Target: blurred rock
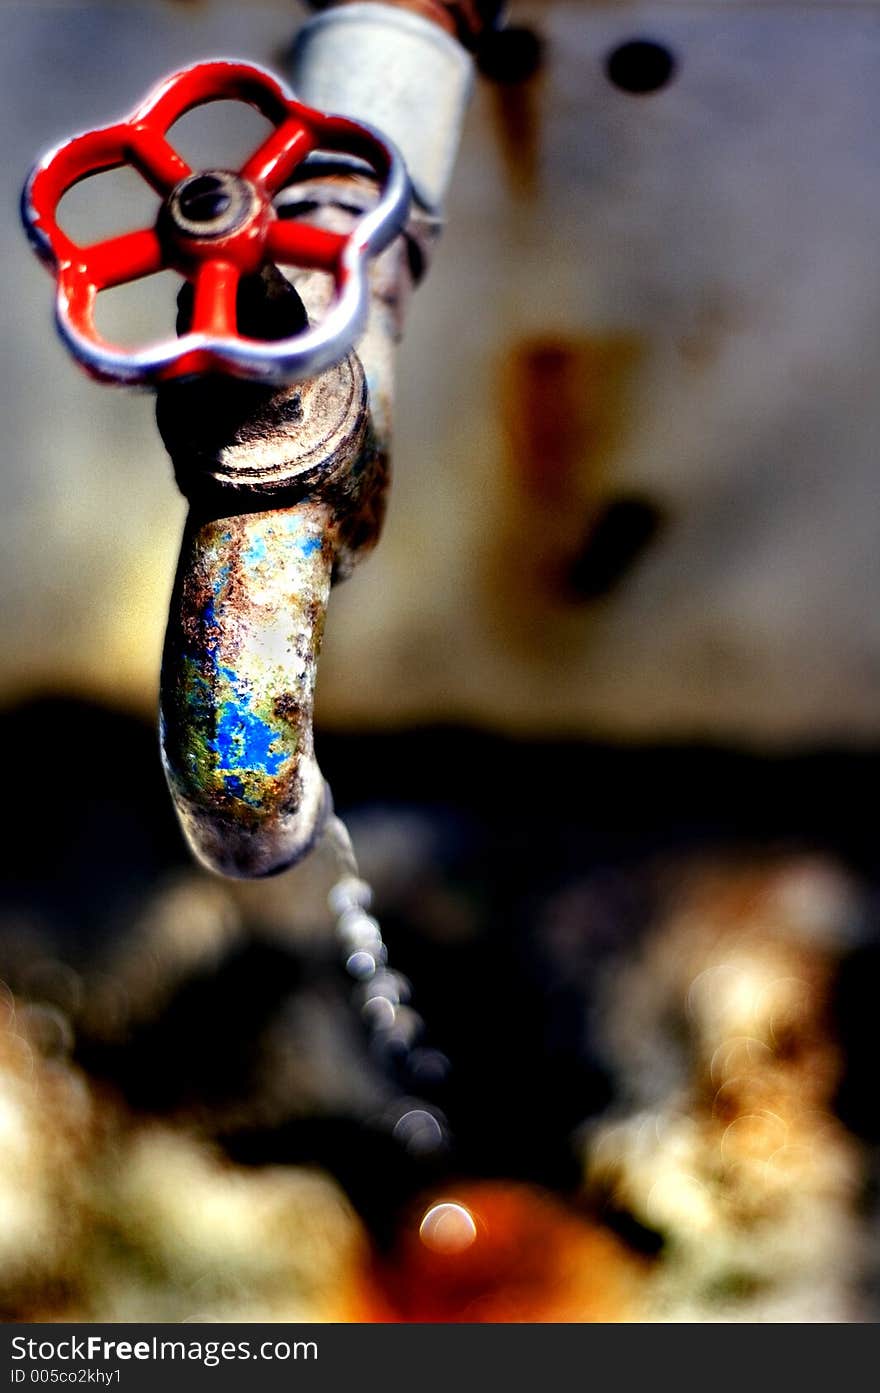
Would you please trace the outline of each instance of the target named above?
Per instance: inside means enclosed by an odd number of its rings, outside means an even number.
[[[639,950],[609,978],[605,995],[604,1036],[620,1082],[615,1114],[585,1133],[587,1193],[610,1222],[656,1235],[659,1257],[641,1298],[646,1319],[679,1320],[847,1321],[861,1318],[858,1289],[867,1256],[857,1217],[866,1168],[860,1147],[831,1111],[843,1064],[829,1009],[839,956],[851,942],[860,907],[859,886],[832,863],[818,859],[701,867],[673,877],[665,909]]]
[[[233,1165],[185,1129],[137,1122],[125,1109],[92,1088],[68,1061],[37,1052],[35,1020],[22,1024],[9,994],[3,997],[0,1032],[0,1307],[6,1319],[106,1321],[311,1321],[343,1318],[350,1274],[362,1260],[366,1239],[339,1187],[317,1170],[296,1167],[246,1168]]]

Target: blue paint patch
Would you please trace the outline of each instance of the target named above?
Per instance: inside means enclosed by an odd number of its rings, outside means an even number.
[[[244,553],[244,560],[249,565],[256,565],[266,559],[267,551],[265,540],[261,537],[256,537],[249,547]]]
[[[221,539],[223,542],[227,543],[231,541],[231,532],[227,531],[222,534]]]
[[[255,711],[249,682],[220,662],[221,639],[213,600],[209,600],[202,610],[201,656],[187,655],[190,720],[204,742],[203,747],[214,755],[214,773],[221,778],[228,793],[255,808],[262,806],[259,796],[247,796],[241,775],[251,775],[258,779],[273,776],[293,758],[293,753],[286,745],[286,733],[274,728]],[[192,776],[198,776],[198,760],[190,754],[189,761]],[[207,731],[213,728],[213,738],[207,738]],[[226,700],[218,700],[221,690]]]
[[[220,593],[224,586],[229,576],[230,570],[230,564],[226,563],[220,569],[212,587],[214,596],[219,597]],[[212,608],[212,616],[213,614],[213,606]]]
[[[280,734],[254,712],[250,693],[243,691],[235,673],[231,669],[220,667],[217,673],[233,687],[234,699],[221,703],[216,712],[216,737],[207,744],[218,756],[219,771],[261,771],[270,776],[277,774],[280,768],[291,756],[283,750],[279,751],[270,748],[280,740]]]
[[[300,544],[300,550],[303,556],[307,557],[311,555],[316,551],[320,550],[322,546],[322,542],[320,538],[316,537],[311,537],[303,540]]]

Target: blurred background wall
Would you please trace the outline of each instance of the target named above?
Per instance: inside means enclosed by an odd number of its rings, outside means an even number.
[[[875,6],[518,3],[511,15],[541,35],[544,61],[526,84],[480,83],[462,144],[444,237],[430,276],[414,303],[400,357],[394,497],[382,550],[334,599],[320,683],[321,719],[337,727],[458,719],[527,732],[859,742],[877,734],[879,705],[875,453],[880,407],[874,386],[880,309],[874,271],[880,204],[872,152],[878,42]],[[50,286],[18,230],[16,192],[33,155],[59,136],[117,115],[173,65],[220,52],[279,62],[302,12],[288,3],[3,4],[5,104],[3,250],[8,289],[3,301],[6,544],[2,552],[4,692],[61,683],[150,711],[182,508],[153,427],[151,398],[88,384],[49,331]],[[647,36],[666,48],[674,66],[659,90],[637,96],[608,80],[607,57],[629,39]],[[161,277],[154,292],[111,292],[110,323],[137,335],[169,315],[173,288]],[[136,186],[105,176],[106,228],[136,219]]]

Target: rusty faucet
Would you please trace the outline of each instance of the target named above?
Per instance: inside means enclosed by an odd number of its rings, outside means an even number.
[[[126,121],[66,141],[37,164],[24,187],[23,218],[34,247],[57,278],[56,319],[60,334],[89,372],[102,380],[157,387],[157,421],[190,507],[170,610],[161,677],[161,744],[167,780],[182,827],[197,858],[217,874],[262,877],[296,864],[319,838],[333,805],[314,755],[312,724],[316,672],[331,585],[347,577],[380,536],[389,471],[393,357],[409,289],[424,271],[436,235],[471,83],[471,58],[450,33],[449,10],[435,3],[443,24],[403,6],[354,2],[320,13],[300,30],[290,58],[298,99],[269,72],[250,64],[214,61],[181,71],[159,85]],[[74,244],[56,223],[56,204],[75,182],[122,164],[133,164],[162,200],[153,227],[84,247]],[[166,137],[185,110],[226,97],[248,102],[270,119],[274,131],[239,171],[189,169]],[[183,275],[176,339],[135,350],[121,349],[98,336],[93,306],[100,291],[168,267]]]

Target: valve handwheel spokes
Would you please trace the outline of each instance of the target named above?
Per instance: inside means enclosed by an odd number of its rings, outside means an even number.
[[[35,250],[57,278],[56,321],[70,350],[96,378],[146,385],[196,373],[219,372],[274,385],[311,376],[345,357],[364,328],[368,306],[367,263],[401,232],[409,206],[409,183],[401,157],[390,142],[368,126],[305,107],[269,72],[253,64],[214,60],[185,69],[162,82],[127,120],[66,140],[34,167],[23,189],[22,216]],[[271,202],[301,163],[315,150],[339,152],[364,160],[381,188],[376,205],[344,236],[309,224],[279,221]],[[94,323],[95,300],[100,292],[173,268],[194,283],[192,327],[182,338],[126,351],[101,338]],[[289,338],[267,342],[246,337],[236,327],[236,296],[240,279],[269,263],[330,272],[336,291],[324,319]],[[123,165],[133,166],[164,200],[155,226],[79,247],[58,226],[55,210],[66,192],[84,178]],[[167,140],[168,129],[186,112],[208,102],[233,99],[255,106],[275,128],[237,173],[225,170],[193,171]]]

